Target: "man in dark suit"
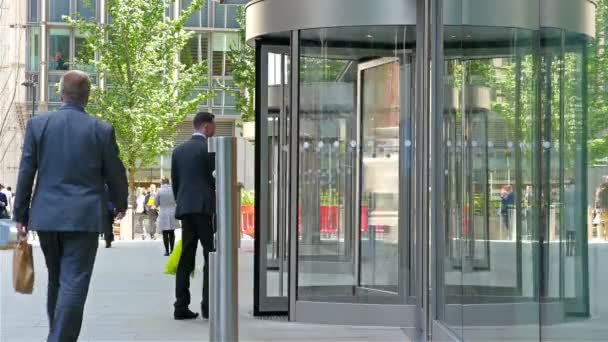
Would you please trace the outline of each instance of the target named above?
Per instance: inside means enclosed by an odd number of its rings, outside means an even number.
[[[215,211],[215,179],[213,175],[215,168],[215,155],[208,152],[207,140],[215,134],[214,116],[209,113],[201,112],[196,114],[193,123],[195,133],[193,134],[192,139],[177,147],[174,151],[172,157],[172,185],[174,196],[176,200],[176,218],[182,220],[182,253],[176,273],[176,301],[174,305],[174,316],[175,320],[194,319],[199,315],[189,310],[190,298],[190,276],[195,266],[195,258],[199,240],[203,246],[204,262],[203,298],[201,307],[203,318],[208,319],[208,285],[209,281],[208,268],[208,254],[214,249],[213,240],[214,231],[213,222]]]
[[[62,106],[57,112],[36,116],[28,122],[24,142],[16,192],[14,217],[21,236],[25,236],[28,230],[37,231],[48,270],[48,286],[47,309],[49,320],[48,342],[68,342],[77,341],[81,329],[84,307],[88,291],[99,241],[99,234],[103,232],[109,218],[107,208],[108,200],[104,186],[106,182],[120,217],[127,208],[128,187],[125,169],[119,158],[114,129],[110,126],[87,114],[84,109],[88,101],[91,85],[89,77],[82,71],[69,71],[61,78],[60,87]],[[32,197],[32,187],[36,177],[36,188]]]

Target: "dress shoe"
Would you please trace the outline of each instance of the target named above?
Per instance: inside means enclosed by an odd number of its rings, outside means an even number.
[[[185,310],[179,310],[174,312],[174,319],[177,320],[189,320],[196,319],[199,315],[200,314],[196,313],[193,312],[188,309],[183,309]]]
[[[169,256],[170,254],[166,252],[164,255],[165,256]]]

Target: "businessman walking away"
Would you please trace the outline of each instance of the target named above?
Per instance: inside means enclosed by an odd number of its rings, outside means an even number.
[[[196,115],[193,121],[194,133],[191,139],[175,149],[172,156],[172,187],[176,203],[175,217],[182,221],[182,252],[176,274],[176,301],[174,305],[174,316],[175,320],[194,319],[199,315],[189,310],[190,298],[190,276],[195,266],[195,259],[198,242],[200,241],[203,247],[204,262],[203,275],[202,315],[205,320],[209,317],[208,301],[209,297],[208,287],[209,283],[208,256],[213,249],[213,241],[214,229],[213,220],[215,213],[215,180],[213,174],[215,167],[215,155],[208,152],[208,139],[214,135],[215,129],[214,116],[209,113],[201,112]]]
[[[90,78],[82,71],[69,71],[60,80],[60,91],[62,106],[55,112],[34,117],[28,122],[24,141],[14,207],[14,216],[21,236],[26,236],[28,230],[37,231],[48,270],[47,312],[49,320],[48,342],[70,342],[77,341],[81,328],[84,309],[99,241],[99,234],[103,232],[109,218],[106,204],[111,200],[115,205],[119,216],[123,216],[127,207],[128,187],[125,169],[120,159],[113,128],[89,115],[85,111],[91,88]],[[103,184],[107,183],[112,198],[108,199]],[[36,177],[36,188],[32,196],[32,187]]]

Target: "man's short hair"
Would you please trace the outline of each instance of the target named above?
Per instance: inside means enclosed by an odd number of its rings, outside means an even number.
[[[215,118],[213,114],[206,112],[198,112],[195,116],[193,120],[193,125],[196,130],[200,129],[204,124],[209,123],[213,123]]]
[[[8,191],[12,191],[12,189],[9,185],[7,188]]]
[[[85,106],[88,101],[91,89],[91,82],[89,76],[84,72],[77,70],[73,70],[67,72],[61,77],[59,91],[65,102],[74,103]]]
[[[166,185],[170,184],[170,182],[168,178],[163,178],[161,182],[162,184]]]

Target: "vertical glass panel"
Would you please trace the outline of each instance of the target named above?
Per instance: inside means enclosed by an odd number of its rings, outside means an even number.
[[[225,28],[226,26],[226,17],[227,7],[229,6],[217,4],[215,5],[214,22],[214,27],[217,28]]]
[[[29,53],[28,64],[28,71],[38,71],[40,66],[40,27],[28,27],[28,35],[29,39],[28,46]]]
[[[61,75],[49,75],[48,82],[48,101],[51,102],[59,102],[60,100],[60,96],[58,92],[59,90],[59,84],[61,77]]]
[[[603,338],[603,333],[598,334],[597,325],[606,323],[606,305],[600,289],[605,283],[597,266],[603,261],[599,257],[604,245],[596,243],[605,239],[606,188],[606,168],[601,160],[606,157],[605,150],[596,147],[602,146],[607,125],[604,119],[598,119],[605,115],[603,109],[588,107],[587,98],[587,89],[603,89],[596,82],[604,83],[601,75],[589,74],[593,83],[588,83],[588,64],[595,68],[601,65],[601,50],[590,49],[594,55],[588,55],[588,39],[578,34],[556,29],[543,29],[542,34],[543,39],[542,80],[542,161],[543,174],[547,176],[543,180],[543,207],[541,219],[543,223],[543,286],[541,290],[543,302],[543,335],[550,339],[592,340]],[[567,328],[574,321],[578,326],[574,329]],[[601,16],[605,16],[605,12],[597,12]],[[588,125],[587,120],[594,124]]]
[[[39,12],[40,11],[39,2],[41,0],[28,0],[28,21],[31,22],[38,22],[40,21]]]
[[[97,0],[77,0],[76,5],[77,13],[83,18],[90,19],[94,19],[98,16],[96,16],[97,10]]]
[[[360,284],[363,286],[398,293],[399,261],[399,178],[400,132],[399,128],[401,116],[400,77],[400,65],[398,59],[389,58],[378,60],[379,65],[371,64],[360,73],[362,103],[361,108],[362,177],[360,227],[361,245]]]
[[[445,0],[449,12],[444,12],[451,24],[444,26],[444,80],[443,89],[445,190],[444,226],[446,235],[440,248],[444,260],[441,264],[442,304],[439,315],[461,339],[468,341],[485,341],[502,340],[504,336],[515,336],[523,341],[540,339],[539,323],[540,311],[538,298],[540,262],[538,245],[535,241],[538,229],[537,220],[538,204],[537,197],[540,191],[538,101],[538,31],[503,27],[457,25],[457,18],[466,18],[471,8],[456,1]],[[530,7],[539,7],[539,1],[533,1]]]
[[[65,16],[70,15],[70,0],[49,0],[49,21],[56,22],[62,22],[64,21],[62,17]]]
[[[227,60],[226,53],[234,44],[238,44],[238,35],[235,33],[213,33],[212,36],[212,72],[213,76],[222,76],[229,75],[232,69],[231,64]]]
[[[203,7],[197,11],[195,11],[191,17],[187,21],[186,26],[195,27],[208,27],[208,15],[209,1],[205,1]],[[192,0],[181,0],[181,8],[184,10],[188,8],[192,2]]]
[[[300,41],[300,85],[298,198],[299,202],[297,299],[305,301],[324,301],[354,303],[404,304],[406,295],[405,282],[408,273],[406,236],[409,232],[409,212],[398,194],[407,178],[408,155],[399,146],[406,141],[405,127],[410,108],[403,103],[411,91],[401,92],[400,84],[406,84],[412,54],[413,32],[403,27],[388,27],[343,28],[302,31]]]
[[[198,35],[191,36],[182,50],[180,55],[180,59],[181,63],[188,67],[190,67],[195,64],[200,60],[200,36]]]
[[[239,25],[237,21],[237,11],[239,10],[239,6],[232,5],[228,6],[227,4],[226,9],[226,23],[225,27],[228,28],[239,28]]]
[[[75,67],[89,73],[95,73],[95,68],[92,61],[96,58],[92,47],[87,44],[85,36],[81,33],[77,32],[75,34],[75,59],[74,63]]]
[[[193,13],[193,15],[186,21],[186,26],[195,27],[200,27],[201,25],[201,15],[200,11],[197,11]],[[189,7],[192,2],[192,0],[181,0],[181,8],[185,10]]]
[[[62,29],[54,28],[49,30],[49,45],[48,68],[50,71],[57,70],[69,70],[70,54],[70,29]]]

